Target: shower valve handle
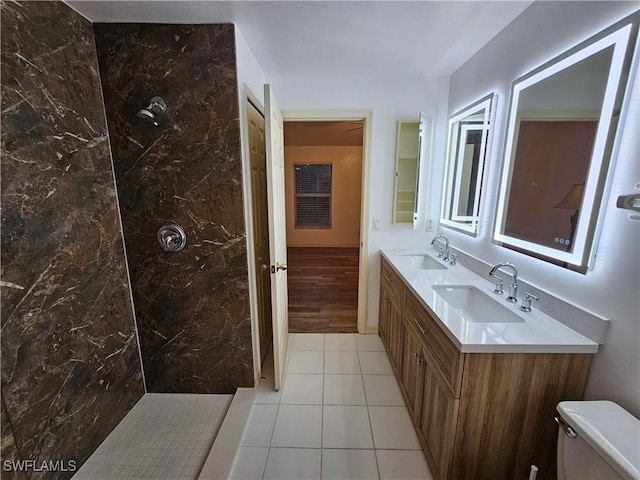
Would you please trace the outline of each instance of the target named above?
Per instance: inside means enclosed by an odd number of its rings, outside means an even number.
[[[183,229],[179,225],[173,224],[165,225],[158,230],[157,237],[158,244],[167,252],[177,252],[185,248],[186,242],[186,235]]]

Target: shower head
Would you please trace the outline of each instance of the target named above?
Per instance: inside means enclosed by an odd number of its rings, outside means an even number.
[[[165,101],[160,97],[156,96],[151,99],[149,105],[145,108],[140,109],[137,113],[137,117],[142,119],[151,123],[155,126],[159,125],[157,118],[165,112],[167,108]]]

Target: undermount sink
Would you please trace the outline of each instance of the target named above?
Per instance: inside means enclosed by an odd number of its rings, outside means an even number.
[[[466,321],[476,323],[507,323],[524,322],[522,318],[477,288],[469,285],[433,285],[432,287],[438,295]]]
[[[447,267],[443,265],[428,255],[404,255],[404,257],[408,258],[410,265],[414,268],[424,270],[430,270],[447,269]]]

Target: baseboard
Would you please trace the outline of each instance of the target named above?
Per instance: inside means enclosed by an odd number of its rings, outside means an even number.
[[[364,334],[369,335],[378,335],[378,330],[377,326],[367,326]]]

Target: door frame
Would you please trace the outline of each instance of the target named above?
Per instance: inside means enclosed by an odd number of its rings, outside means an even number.
[[[362,179],[361,201],[360,240],[358,283],[358,304],[357,327],[360,334],[377,333],[377,328],[373,327],[371,331],[367,331],[367,315],[368,269],[369,231],[371,167],[372,160],[373,110],[369,109],[314,109],[310,110],[282,110],[284,122],[291,121],[364,121],[363,138]]]

